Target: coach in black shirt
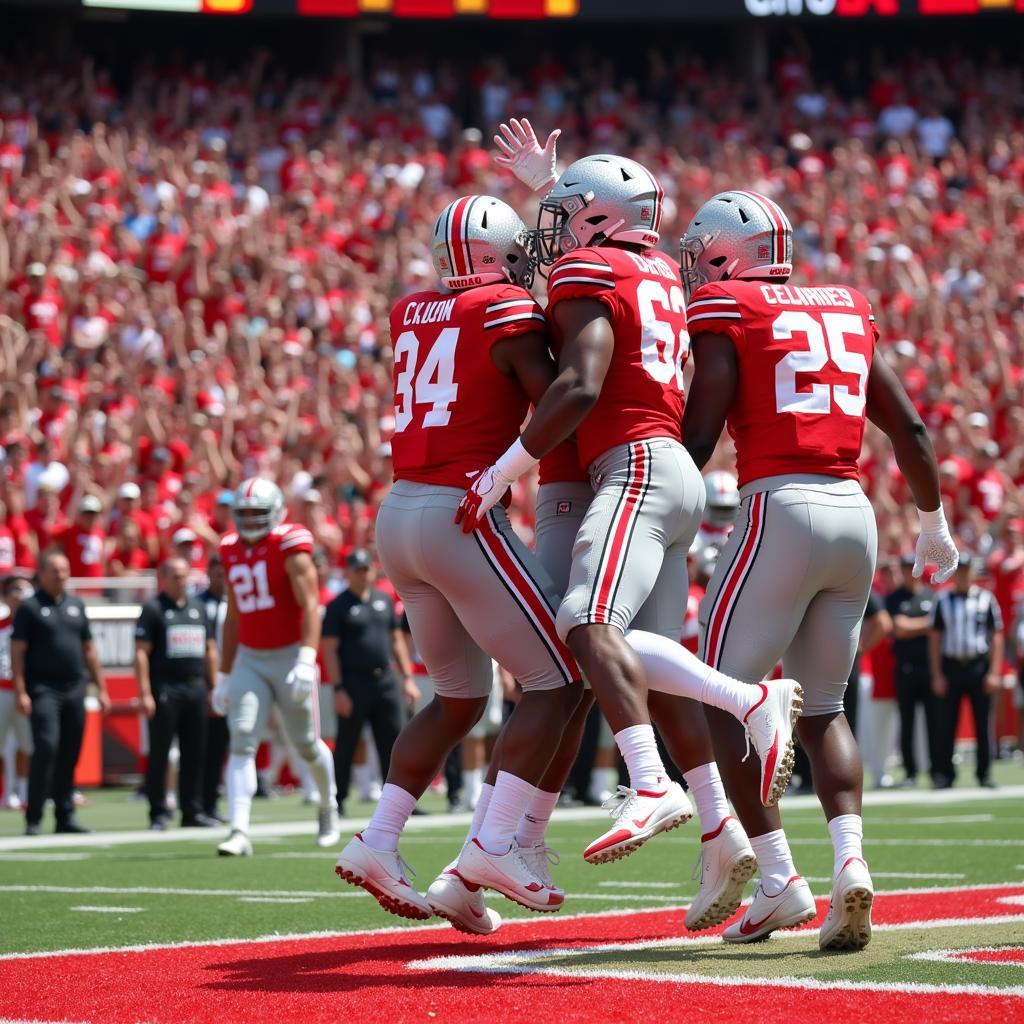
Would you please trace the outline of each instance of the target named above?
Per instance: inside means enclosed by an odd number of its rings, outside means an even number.
[[[886,597],[886,607],[893,621],[893,635],[892,648],[901,737],[901,754],[906,774],[905,787],[913,786],[918,772],[914,739],[917,708],[923,706],[927,729],[930,769],[934,779],[938,757],[936,742],[940,728],[936,699],[932,691],[931,668],[928,649],[928,640],[935,604],[935,595],[913,576],[914,554],[907,554],[901,557],[902,585]]]
[[[956,778],[953,760],[957,723],[963,698],[968,697],[972,711],[976,736],[976,773],[980,785],[995,789],[995,784],[990,776],[990,718],[992,694],[1000,689],[1004,644],[1003,622],[998,604],[991,593],[973,582],[973,561],[970,555],[962,553],[956,575],[954,589],[940,594],[935,605],[929,645],[933,692],[940,699],[943,719],[939,740],[939,763],[936,769],[936,788],[948,788]]]
[[[394,605],[389,596],[372,585],[372,559],[367,551],[358,548],[350,554],[347,563],[349,587],[327,605],[323,621],[322,642],[324,661],[335,690],[335,709],[338,715],[338,728],[334,753],[339,812],[344,816],[344,801],[348,793],[353,758],[364,724],[370,723],[384,778],[388,774],[391,750],[404,723],[407,703],[416,701],[418,693],[411,675],[411,664]],[[393,660],[398,662],[403,678],[401,686],[392,669]]]
[[[150,828],[157,830],[165,829],[166,809],[166,778],[169,750],[176,734],[179,744],[179,803],[183,826],[213,827],[218,823],[203,813],[201,785],[207,714],[207,692],[216,679],[217,655],[215,637],[203,602],[188,595],[189,565],[183,558],[171,557],[160,568],[161,591],[143,606],[137,623],[135,665],[142,705],[150,721],[150,747],[145,789],[150,807]]]
[[[53,794],[57,832],[78,833],[91,831],[75,821],[73,800],[74,772],[80,752],[85,722],[86,672],[95,684],[103,713],[109,711],[110,703],[83,602],[63,589],[70,574],[68,558],[56,551],[43,555],[38,569],[38,590],[19,605],[12,627],[12,673],[19,709],[30,716],[34,745],[29,774],[26,835],[38,835],[46,798]]]

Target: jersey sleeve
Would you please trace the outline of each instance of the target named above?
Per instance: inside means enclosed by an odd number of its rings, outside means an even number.
[[[738,351],[742,343],[743,335],[743,313],[737,298],[719,283],[711,283],[700,287],[694,294],[686,309],[687,327],[691,337],[704,333],[720,334],[729,337]]]
[[[548,281],[549,308],[553,308],[559,302],[571,299],[588,298],[597,300],[609,306],[613,305],[615,294],[615,275],[612,266],[597,248],[584,248],[562,256],[555,264]]]
[[[492,345],[503,339],[537,331],[546,332],[547,321],[543,310],[533,297],[524,289],[511,285],[506,288],[494,289],[488,297],[483,313],[482,327],[488,346]]]
[[[877,345],[880,339],[880,332],[877,325],[873,309],[868,302],[868,319],[870,326],[874,344]]]
[[[314,539],[311,533],[307,528],[297,525],[292,525],[285,530],[281,537],[279,548],[283,557],[287,558],[294,554],[302,552],[312,553],[314,546]]]

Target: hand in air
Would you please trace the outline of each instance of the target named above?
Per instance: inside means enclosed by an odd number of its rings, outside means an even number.
[[[556,142],[560,134],[560,129],[553,129],[542,149],[528,118],[520,119],[511,118],[509,124],[501,123],[500,128],[501,134],[493,136],[494,142],[501,154],[494,159],[497,164],[510,170],[521,181],[535,191],[547,190],[557,180],[556,163]]]

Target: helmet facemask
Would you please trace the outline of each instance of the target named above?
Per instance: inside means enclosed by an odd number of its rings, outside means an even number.
[[[261,508],[253,506],[236,508],[232,512],[238,534],[249,543],[254,543],[264,538],[278,525],[273,509],[266,507]]]

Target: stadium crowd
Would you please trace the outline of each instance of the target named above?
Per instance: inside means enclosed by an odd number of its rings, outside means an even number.
[[[326,74],[286,75],[264,51],[231,68],[143,58],[124,76],[85,58],[68,67],[25,57],[0,61],[0,575],[34,566],[40,552],[57,543],[70,555],[73,576],[118,576],[151,569],[173,549],[201,569],[230,525],[230,488],[253,473],[273,477],[286,493],[291,518],[309,526],[335,566],[372,541],[375,511],[390,482],[391,374],[387,313],[395,299],[432,282],[429,230],[438,211],[460,193],[500,195],[532,222],[535,200],[511,175],[495,167],[486,137],[507,116],[526,114],[542,132],[558,125],[562,164],[590,151],[625,152],[658,172],[667,196],[662,235],[669,250],[704,197],[740,182],[777,199],[796,227],[795,281],[846,280],[864,289],[875,306],[885,349],[931,429],[940,462],[947,513],[962,546],[981,554],[1008,625],[1024,595],[1024,87],[1022,68],[994,54],[849,58],[819,78],[809,53],[796,45],[779,55],[766,82],[744,82],[727,63],[649,53],[642,78],[621,77],[608,60],[543,54],[525,68],[497,55],[468,64],[377,57],[355,78],[341,64]],[[878,515],[882,569],[913,546],[913,507],[883,435],[869,428],[862,467],[864,484]],[[515,495],[516,526],[530,533],[534,482]],[[709,470],[732,467],[732,445],[724,438]]]

